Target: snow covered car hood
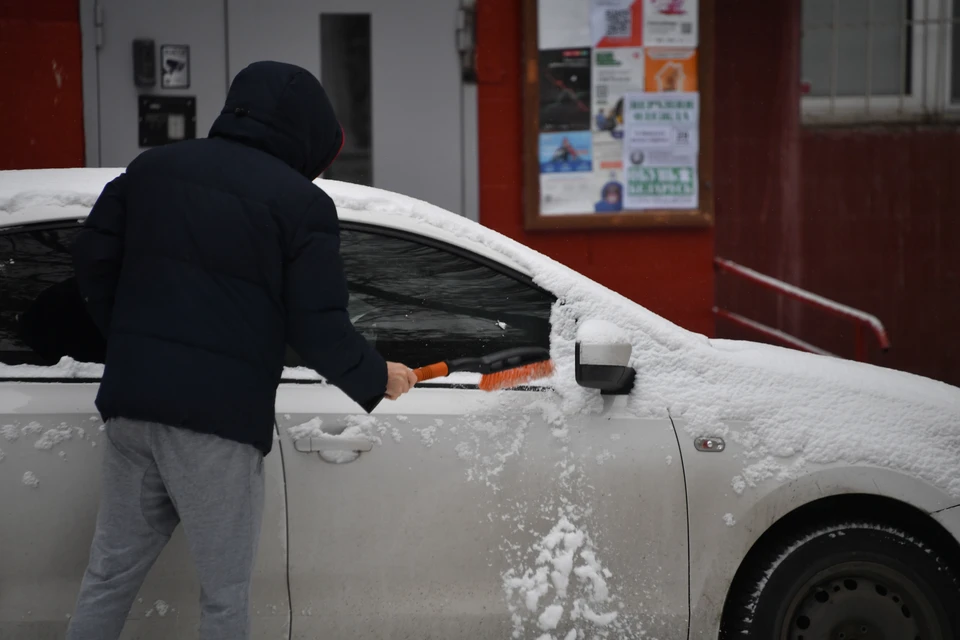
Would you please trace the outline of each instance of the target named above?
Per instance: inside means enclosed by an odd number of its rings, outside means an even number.
[[[748,464],[783,478],[800,473],[806,463],[879,465],[918,477],[960,500],[960,389],[922,377],[863,364],[752,343],[715,340],[685,330],[545,256],[476,223],[416,199],[368,187],[321,180],[316,181],[333,199],[343,220],[370,222],[444,239],[525,272],[560,300],[553,310],[551,348],[557,367],[552,383],[565,413],[598,411],[601,401],[596,393],[575,385],[573,354],[577,323],[587,318],[603,318],[614,322],[631,337],[637,379],[627,407],[634,415],[681,418],[689,435],[721,435],[741,445]],[[105,183],[121,172],[116,168],[0,172],[0,227],[85,215]],[[737,431],[730,431],[725,422],[742,422]],[[90,366],[73,364],[74,370]]]

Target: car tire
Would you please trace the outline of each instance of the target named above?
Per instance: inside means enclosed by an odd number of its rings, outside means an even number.
[[[943,549],[937,549],[898,528],[860,521],[836,521],[798,532],[765,547],[738,578],[728,600],[722,637],[762,640],[950,640],[960,637],[960,585]]]

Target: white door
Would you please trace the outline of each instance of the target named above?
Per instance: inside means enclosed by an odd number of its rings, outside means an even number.
[[[326,86],[347,134],[343,157],[334,166],[334,175],[326,176],[402,193],[463,214],[463,128],[461,102],[461,80],[455,32],[459,0],[421,0],[415,3],[381,0],[228,0],[228,55],[230,77],[252,62],[267,59],[297,64],[316,74]],[[351,175],[335,175],[360,154],[369,152],[373,180],[357,180]],[[356,22],[338,22],[336,16],[344,14],[363,18],[347,39],[339,25],[351,26]],[[369,73],[369,81],[340,82]],[[322,60],[322,51],[327,51],[333,59]],[[329,41],[322,41],[322,31],[327,34]]]
[[[291,382],[281,385],[277,405],[287,484],[290,531],[290,573],[294,638],[507,638],[572,637],[592,638],[686,638],[688,611],[687,537],[683,474],[676,437],[669,420],[635,420],[622,409],[624,399],[608,399],[601,414],[565,418],[552,391],[534,387],[496,394],[481,392],[469,375],[413,391],[398,402],[384,401],[369,418],[334,387]],[[501,267],[416,236],[343,223],[342,252],[350,286],[352,320],[386,357],[416,366],[446,358],[487,353],[514,346],[547,346],[552,296]]]
[[[194,98],[196,102],[196,138],[206,137],[225,100],[227,84],[225,17],[224,6],[222,2],[196,2],[192,0],[81,0],[81,15],[85,58],[84,75],[84,101],[92,107],[85,109],[85,129],[88,166],[125,167],[145,148],[140,146],[138,97],[142,95]],[[163,45],[189,46],[189,88],[166,88],[162,86],[160,53]],[[133,39],[152,39],[155,45],[156,61],[156,85],[151,88],[138,88],[134,82]],[[87,57],[96,64],[86,63]]]
[[[72,261],[68,250],[78,229],[76,221],[0,232],[0,483],[0,638],[7,640],[62,638],[74,606],[91,545],[99,500],[101,452],[108,444],[94,405],[99,375],[98,365],[53,365],[24,344],[17,320],[49,286],[73,276]],[[199,622],[199,587],[182,528],[178,529],[148,577],[130,613],[122,638],[159,639],[195,637]],[[289,608],[286,566],[286,513],[281,455],[277,451],[265,459],[266,501],[262,533],[253,586],[253,638],[288,638]],[[29,372],[11,366],[25,363],[39,365]]]

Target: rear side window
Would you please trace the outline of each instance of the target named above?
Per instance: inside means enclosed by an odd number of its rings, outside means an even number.
[[[349,314],[354,325],[387,359],[415,366],[462,357],[475,357],[518,346],[549,347],[550,314],[555,298],[517,275],[477,258],[403,234],[393,235],[347,227],[341,231],[341,252],[349,289]],[[105,343],[85,310],[75,282],[70,248],[80,228],[80,224],[50,228],[36,228],[0,233],[0,363],[54,365],[65,355],[84,362],[103,362]],[[287,366],[300,366],[299,358],[288,349]]]
[[[481,259],[456,253],[439,245],[431,245],[407,235],[395,236],[355,229],[342,229],[341,252],[350,293],[349,312],[354,325],[370,340],[385,358],[415,367],[458,357],[475,357],[518,346],[549,347],[550,317],[554,297],[527,281]]]
[[[55,228],[33,228],[0,234],[0,361],[6,364],[54,365],[64,354],[86,362],[103,362],[103,341],[84,309],[79,293],[76,289],[70,248],[80,228],[79,223]]]

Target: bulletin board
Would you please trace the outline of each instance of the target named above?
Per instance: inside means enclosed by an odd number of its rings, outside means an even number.
[[[524,159],[525,227],[530,230],[647,227],[704,227],[713,225],[713,48],[714,0],[522,0],[524,33]]]

